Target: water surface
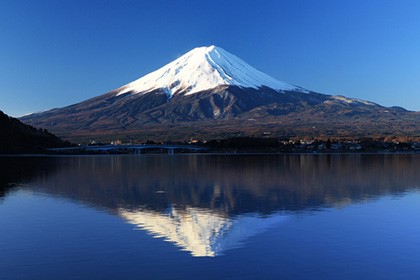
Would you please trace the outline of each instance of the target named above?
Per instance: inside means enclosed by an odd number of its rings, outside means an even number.
[[[5,279],[215,279],[420,279],[420,155],[278,155],[274,156],[228,155],[154,155],[121,156],[42,157],[0,157],[0,272]]]

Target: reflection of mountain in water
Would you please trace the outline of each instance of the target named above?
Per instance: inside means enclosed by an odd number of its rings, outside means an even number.
[[[223,251],[238,247],[249,237],[259,233],[276,224],[286,219],[284,215],[276,214],[265,217],[257,215],[240,215],[232,219],[223,216],[213,212],[197,208],[189,208],[182,210],[171,208],[168,212],[164,213],[140,210],[136,211],[128,211],[124,209],[119,209],[118,214],[129,222],[150,233],[155,237],[159,237],[173,243],[197,257],[206,256],[216,256],[222,254]]]
[[[420,155],[291,155],[269,156],[143,156],[67,157],[55,160],[58,171],[36,182],[37,188],[48,192],[82,201],[99,207],[111,209],[136,209],[140,208],[163,212],[173,204],[178,208],[193,207],[209,209],[229,215],[256,212],[266,214],[281,211],[295,211],[330,206],[362,200],[381,195],[399,193],[420,185]]]
[[[289,155],[267,156],[219,156],[205,155],[183,156],[141,156],[70,157],[19,159],[13,168],[23,173],[22,178],[13,178],[7,181],[21,182],[35,190],[75,200],[117,214],[131,223],[147,231],[154,236],[162,237],[197,256],[217,255],[227,249],[236,247],[247,238],[285,219],[285,215],[297,211],[307,211],[371,199],[382,195],[402,193],[420,187],[420,155]],[[9,164],[1,158],[2,166]]]

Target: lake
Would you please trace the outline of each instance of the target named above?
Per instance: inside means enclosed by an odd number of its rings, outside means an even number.
[[[384,155],[365,155],[361,154],[339,155],[155,155],[0,157],[0,279],[420,279],[420,154]]]

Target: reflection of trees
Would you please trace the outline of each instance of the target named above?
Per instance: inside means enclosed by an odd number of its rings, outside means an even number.
[[[5,196],[9,190],[16,188],[17,186],[30,180],[34,180],[45,179],[49,173],[50,173],[54,170],[56,165],[54,158],[40,157],[30,157],[12,156],[10,157],[0,157],[0,198]]]
[[[52,176],[45,178],[37,178],[37,185],[45,191],[90,203],[99,207],[132,209],[145,208],[163,212],[171,203],[180,208],[188,206],[206,208],[228,214],[235,214],[247,212],[255,212],[268,213],[281,210],[300,210],[344,203],[385,194],[395,194],[420,185],[420,155],[291,155],[269,156],[198,156],[143,156],[85,157],[63,158],[60,162],[62,168]]]

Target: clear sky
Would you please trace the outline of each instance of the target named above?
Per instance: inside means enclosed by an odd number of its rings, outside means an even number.
[[[155,0],[151,1],[131,0],[112,1],[108,0],[36,1],[0,0],[0,110],[14,116],[70,105],[107,92],[157,69],[195,47],[209,45],[219,46],[243,59],[251,65],[277,79],[323,93],[343,95],[371,101],[387,106],[402,106],[408,109],[420,111],[420,1],[414,0],[287,0],[255,0],[169,1]]]

